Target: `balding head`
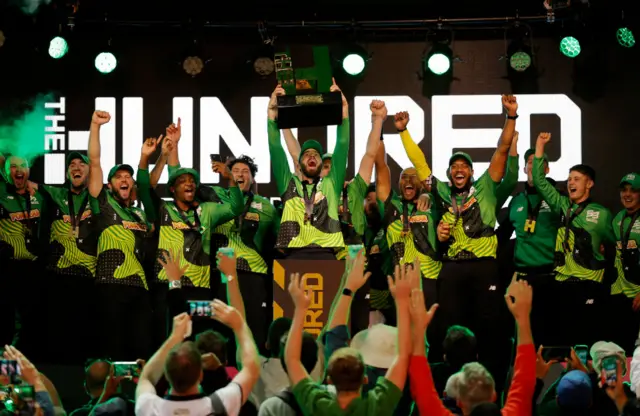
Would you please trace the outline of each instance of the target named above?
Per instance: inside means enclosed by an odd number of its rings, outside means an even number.
[[[86,367],[85,374],[85,387],[88,394],[93,398],[101,395],[107,378],[111,373],[112,364],[110,362],[102,360],[95,360]]]
[[[187,392],[195,386],[197,386],[202,378],[202,360],[201,355],[196,346],[193,342],[188,341],[174,347],[167,357],[165,364],[165,375],[171,386],[174,393],[181,394]]]

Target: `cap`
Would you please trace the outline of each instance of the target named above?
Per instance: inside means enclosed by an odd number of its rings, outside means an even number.
[[[173,172],[170,176],[167,184],[169,188],[170,187],[173,186],[178,177],[185,174],[189,174],[192,175],[196,183],[196,186],[199,186],[200,182],[200,178],[198,172],[195,170],[191,168],[187,168],[181,167]]]
[[[321,156],[323,153],[323,149],[321,145],[318,141],[314,140],[307,140],[302,144],[299,157],[299,162],[302,158],[302,157],[307,150],[312,150],[310,149],[316,150]]]
[[[625,350],[618,345],[612,342],[602,341],[598,341],[591,346],[590,355],[592,359],[592,366],[597,373],[601,372],[602,358],[613,355],[617,355],[620,359],[622,363],[623,375],[626,375],[627,369],[627,362]]]
[[[81,159],[85,164],[89,164],[89,159],[86,155],[76,151],[73,151],[67,155],[66,162],[66,166],[69,166],[73,160],[77,159]]]
[[[566,373],[559,381],[556,389],[557,395],[557,401],[558,405],[564,408],[579,409],[585,409],[589,407],[591,403],[593,391],[591,381],[587,374],[579,370],[573,370]]]
[[[322,159],[323,161],[327,159],[332,159],[332,153],[325,153],[322,157]]]
[[[461,159],[465,160],[469,165],[472,169],[473,165],[472,159],[470,155],[464,152],[456,152],[450,157],[449,162],[449,166],[451,166],[452,165],[454,161]]]
[[[118,164],[120,165],[115,165],[109,172],[108,176],[108,180],[109,182],[112,178],[118,171],[123,170],[129,172],[133,177],[134,173],[134,170],[130,165],[126,164]]]
[[[530,148],[525,152],[524,157],[525,163],[531,155],[535,155],[535,151],[536,152],[534,148]],[[548,164],[549,160],[549,159],[546,153],[543,154],[543,158]]]
[[[621,187],[626,184],[630,184],[632,188],[637,190],[640,189],[640,174],[634,173],[629,173],[622,178],[620,182]]]

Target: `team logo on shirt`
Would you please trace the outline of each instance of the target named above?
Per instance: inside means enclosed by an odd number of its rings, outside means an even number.
[[[127,221],[122,221],[122,226],[126,229],[128,229],[134,231],[138,231],[147,232],[148,229],[146,225],[135,222]]]
[[[26,213],[24,212],[17,212],[15,213],[10,213],[9,216],[11,220],[15,222],[22,221],[27,219]],[[28,217],[29,219],[34,218],[39,218],[40,216],[40,212],[38,209],[34,209],[32,210],[31,210]]]
[[[80,220],[81,221],[82,221],[92,216],[92,212],[91,210],[87,210],[82,213]],[[62,218],[64,223],[69,223],[71,222],[70,217],[70,215],[63,215],[63,217]]]
[[[597,224],[598,222],[599,217],[600,213],[599,211],[591,210],[587,210],[586,213],[586,221],[591,222]]]
[[[380,249],[378,245],[374,245],[370,250],[370,254],[376,254],[380,252]]]
[[[248,212],[248,214],[247,212],[244,218],[247,220],[254,221],[260,222],[260,218],[259,214],[255,213]]]
[[[460,208],[460,212],[464,212],[465,211],[475,204],[477,201],[478,200],[474,197],[472,198],[471,198]],[[449,207],[449,212],[455,214],[455,213],[452,206]]]
[[[175,222],[175,221],[170,224],[172,224],[172,228],[176,230],[190,230],[191,228],[190,226],[184,223],[180,222]]]
[[[261,211],[262,211],[262,203],[260,202],[252,202],[250,206],[251,206],[251,208]]]
[[[409,216],[409,222],[412,223],[428,223],[428,216],[424,215],[417,215],[413,216]],[[404,217],[402,214],[400,217],[400,221],[404,223]]]

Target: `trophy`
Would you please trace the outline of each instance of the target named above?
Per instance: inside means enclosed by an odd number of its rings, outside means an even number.
[[[277,97],[278,103],[278,125],[280,129],[334,125],[342,124],[342,100],[340,91],[330,92],[332,77],[329,50],[327,46],[314,46],[313,50],[314,66],[306,68],[300,68],[294,69],[290,52],[276,53],[274,58],[276,75],[278,82],[286,92],[286,95]]]

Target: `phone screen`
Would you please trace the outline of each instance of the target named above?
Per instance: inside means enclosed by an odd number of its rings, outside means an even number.
[[[611,384],[615,383],[617,380],[617,368],[618,356],[607,356],[602,359],[602,378],[604,383]]]
[[[209,301],[199,301],[191,300],[188,301],[189,307],[189,314],[193,317],[212,317],[212,312],[211,305]]]
[[[114,375],[117,377],[139,377],[140,373],[140,366],[135,362],[114,362]]]
[[[585,345],[577,345],[573,348],[577,356],[580,360],[585,366],[587,365],[588,357],[588,347]]]
[[[0,375],[8,377],[13,384],[21,374],[20,368],[16,360],[12,360],[0,359]]]
[[[222,157],[220,154],[210,154],[211,161],[214,162],[223,162]]]
[[[350,245],[348,246],[348,250],[350,258],[356,258],[356,257],[361,249],[364,247],[362,244],[359,244],[355,245]]]
[[[543,347],[542,352],[542,356],[545,361],[555,360],[560,361],[566,361],[566,358],[571,356],[571,347],[567,346],[553,346],[549,347]]]

